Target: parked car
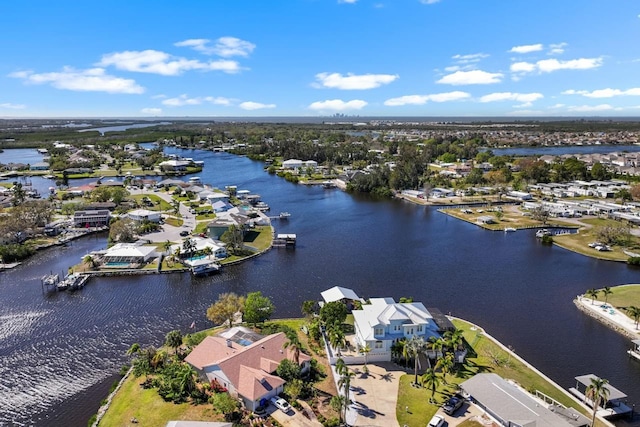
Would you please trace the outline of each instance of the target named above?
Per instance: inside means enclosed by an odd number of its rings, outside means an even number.
[[[272,404],[285,413],[288,413],[293,409],[285,399],[276,397],[272,397],[270,400]]]
[[[180,236],[185,237],[189,235],[189,232],[185,230],[184,230],[180,232]]]
[[[459,395],[456,395],[448,399],[442,407],[443,410],[446,414],[451,415],[456,411],[462,406],[464,402],[463,398]]]
[[[427,426],[428,427],[442,427],[444,424],[444,418],[440,415],[434,415],[432,419],[429,422]]]

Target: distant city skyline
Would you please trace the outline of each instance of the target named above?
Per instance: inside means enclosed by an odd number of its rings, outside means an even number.
[[[326,116],[337,114],[368,117],[471,116],[551,117],[572,116],[640,117],[640,60],[640,4],[619,0],[579,2],[471,0],[230,0],[177,2],[162,0],[153,3],[116,0],[104,3],[63,0],[53,2],[35,0],[27,2],[9,1],[0,3],[0,22],[5,42],[0,47],[0,117],[203,117]]]

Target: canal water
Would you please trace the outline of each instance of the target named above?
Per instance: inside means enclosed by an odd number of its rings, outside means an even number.
[[[321,291],[336,285],[352,288],[362,297],[390,296],[397,299],[406,296],[483,326],[487,331],[567,389],[574,385],[573,376],[589,373],[598,374],[629,395],[629,403],[640,403],[640,364],[625,356],[630,342],[577,310],[571,300],[589,288],[639,282],[640,271],[622,264],[593,260],[558,248],[541,245],[530,230],[513,233],[490,232],[442,214],[436,210],[398,201],[381,201],[314,186],[295,185],[263,171],[263,164],[241,157],[220,153],[173,149],[169,151],[206,162],[201,181],[221,188],[230,184],[259,193],[275,215],[283,210],[292,213],[289,221],[274,220],[275,231],[299,235],[296,250],[274,249],[262,256],[209,277],[193,278],[187,274],[92,279],[85,288],[74,293],[43,293],[40,282],[41,275],[65,270],[88,252],[106,245],[106,236],[95,236],[76,241],[71,246],[42,251],[18,268],[0,274],[0,425],[82,426],[97,409],[121,365],[126,362],[125,350],[134,342],[145,345],[160,345],[166,332],[176,328],[186,332],[194,320],[198,329],[211,326],[205,316],[206,308],[223,292],[245,293],[257,290],[270,297],[276,305],[275,317],[301,316],[300,307],[303,300],[318,299]],[[624,422],[620,425],[640,425]]]

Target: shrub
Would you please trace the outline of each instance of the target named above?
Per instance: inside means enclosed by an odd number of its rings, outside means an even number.
[[[545,244],[549,245],[553,243],[553,237],[549,235],[544,235],[541,240],[543,244]]]
[[[640,257],[630,257],[629,259],[628,257],[627,264],[630,265],[636,265],[636,266],[640,265]]]

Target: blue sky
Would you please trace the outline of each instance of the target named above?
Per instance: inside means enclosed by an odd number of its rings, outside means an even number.
[[[0,3],[0,117],[201,116],[315,116],[337,114],[369,116],[640,116],[640,2],[625,0],[281,0],[29,1],[5,0]]]

